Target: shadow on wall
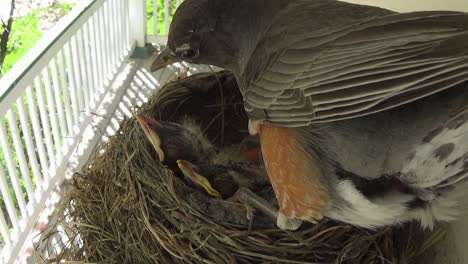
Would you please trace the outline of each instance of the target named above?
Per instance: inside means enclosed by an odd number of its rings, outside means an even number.
[[[341,0],[341,1],[359,4],[377,6],[399,12],[421,11],[428,10],[440,10],[461,11],[468,12],[468,0],[404,0]]]

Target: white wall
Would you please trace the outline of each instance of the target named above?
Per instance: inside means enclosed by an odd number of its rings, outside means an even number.
[[[382,7],[388,9],[399,12],[421,11],[424,10],[440,10],[463,11],[468,12],[468,0],[342,0],[342,1],[360,4],[370,5]]]

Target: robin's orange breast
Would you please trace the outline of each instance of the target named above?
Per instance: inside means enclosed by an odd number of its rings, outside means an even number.
[[[320,181],[321,174],[319,169],[315,162],[298,140],[298,130],[295,128],[281,127],[268,124],[262,124],[259,130],[262,152],[266,168],[278,201],[280,212],[289,217],[295,217],[310,221],[315,221],[321,218],[322,209],[328,204],[329,196],[324,187]]]

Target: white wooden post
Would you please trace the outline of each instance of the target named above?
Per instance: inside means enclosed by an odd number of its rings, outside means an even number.
[[[136,41],[136,47],[144,47],[146,42],[146,33],[147,29],[146,24],[146,0],[134,0],[132,1],[128,1],[129,7],[129,22],[131,38],[132,40]]]

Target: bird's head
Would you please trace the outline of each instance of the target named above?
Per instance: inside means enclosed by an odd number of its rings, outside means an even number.
[[[201,169],[196,165],[184,160],[177,160],[177,164],[181,172],[183,173],[184,177],[198,187],[205,191],[208,195],[222,199],[223,197],[220,192],[213,187],[210,182],[205,175],[202,175]]]
[[[182,120],[181,124],[164,121],[157,121],[147,116],[137,113],[136,118],[144,132],[157,154],[160,161],[170,166],[175,166],[176,160],[179,159],[184,159],[195,162],[206,159],[206,157],[213,154],[216,150],[214,146],[206,139],[204,138],[200,129],[192,120]]]
[[[138,122],[143,130],[146,136],[152,145],[154,149],[158,155],[159,160],[163,163],[165,159],[165,155],[163,150],[161,147],[161,139],[159,135],[160,128],[162,127],[158,122],[153,119],[146,116],[145,115],[137,114],[135,117]]]
[[[155,71],[173,63],[184,61],[189,63],[215,65],[235,72],[239,67],[240,60],[256,46],[257,31],[267,24],[267,19],[261,19],[263,10],[273,10],[274,8],[263,8],[267,6],[274,6],[266,0],[240,0],[236,1],[226,0],[185,0],[178,8],[173,17],[168,34],[168,39],[166,47],[154,61],[151,67],[151,71]]]
[[[175,13],[169,29],[168,36],[167,46],[160,54],[152,64],[151,70],[155,71],[175,62],[179,62],[183,61],[191,63],[202,64],[208,64],[222,67],[229,68],[228,64],[232,59],[235,47],[232,43],[226,42],[224,37],[225,33],[224,25],[229,23],[225,21],[221,22],[221,16],[226,16],[226,6],[221,5],[221,2],[226,2],[228,1],[200,0],[185,0],[178,8]]]

